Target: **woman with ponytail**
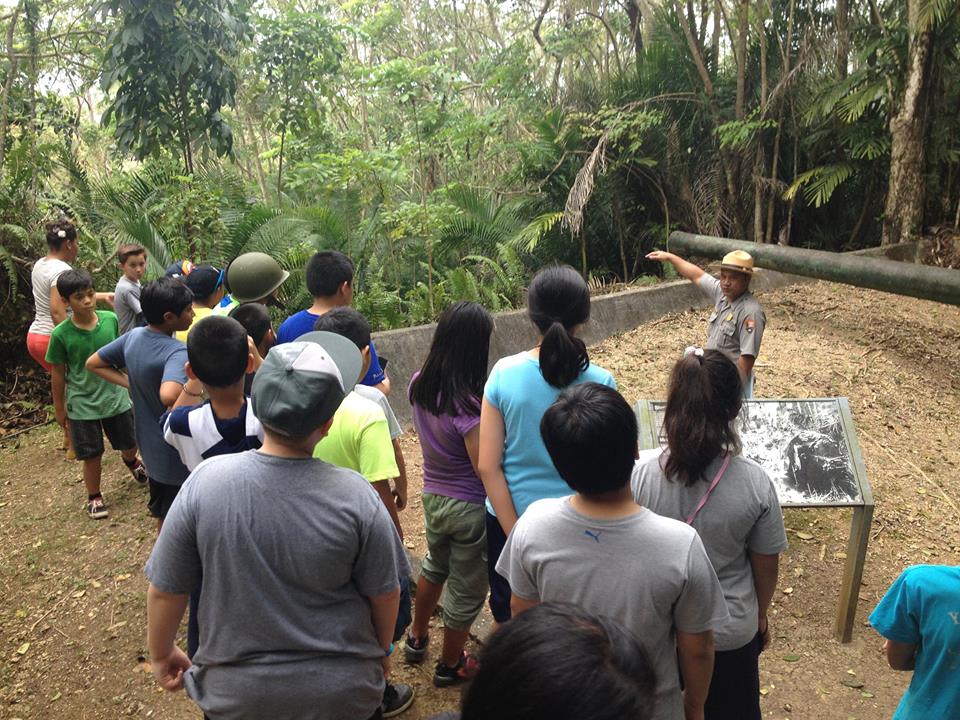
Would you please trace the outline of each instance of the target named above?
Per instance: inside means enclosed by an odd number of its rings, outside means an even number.
[[[485,386],[481,410],[478,470],[488,498],[486,502],[487,555],[491,610],[496,622],[501,624],[510,618],[510,590],[507,581],[495,571],[495,567],[508,535],[519,517],[531,503],[539,499],[563,497],[572,493],[556,470],[540,436],[540,421],[545,411],[566,387],[585,382],[596,382],[615,388],[616,384],[608,371],[590,364],[586,346],[576,333],[590,317],[590,296],[586,283],[574,269],[568,266],[550,266],[537,273],[528,289],[528,315],[541,337],[539,343],[528,351],[500,359],[493,368]]]
[[[741,408],[741,379],[737,366],[720,351],[688,348],[671,373],[662,432],[666,441],[666,449],[642,454],[636,465],[632,482],[635,500],[657,514],[687,522],[698,531],[722,587],[731,619],[727,626],[714,632],[716,653],[713,673],[704,713],[705,720],[760,720],[758,657],[770,639],[767,612],[777,583],[779,555],[787,546],[781,510],[772,480],[758,464],[740,455],[741,447],[734,423]]]

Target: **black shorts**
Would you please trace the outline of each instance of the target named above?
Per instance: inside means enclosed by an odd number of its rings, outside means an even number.
[[[71,440],[77,459],[82,460],[94,458],[102,455],[104,451],[103,434],[105,433],[113,449],[119,451],[129,450],[137,447],[134,428],[133,412],[129,410],[115,416],[96,420],[80,420],[70,419],[68,424]]]
[[[152,516],[161,519],[165,518],[170,508],[180,489],[180,486],[169,485],[150,479],[148,481],[149,492],[148,509]]]

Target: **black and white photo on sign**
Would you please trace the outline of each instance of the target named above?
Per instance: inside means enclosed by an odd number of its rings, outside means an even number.
[[[781,505],[814,505],[859,504],[863,499],[855,476],[849,443],[846,439],[839,405],[835,399],[812,400],[778,400],[746,401],[736,421],[743,448],[743,455],[755,461],[765,469],[775,484]],[[656,436],[665,444],[661,431],[666,403],[653,401],[652,407]]]

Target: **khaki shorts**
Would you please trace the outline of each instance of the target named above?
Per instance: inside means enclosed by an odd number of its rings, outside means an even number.
[[[472,503],[445,496],[423,493],[423,503],[428,549],[422,565],[422,574],[430,582],[437,585],[446,584],[441,604],[445,626],[453,630],[468,630],[479,613],[486,598],[488,588],[486,558],[485,508],[483,504]]]

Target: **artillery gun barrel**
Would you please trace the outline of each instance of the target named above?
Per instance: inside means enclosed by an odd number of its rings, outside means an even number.
[[[752,255],[756,266],[781,272],[836,282],[960,306],[960,270],[922,265],[860,255],[836,253],[708,236],[675,231],[669,235],[668,248],[681,254],[719,259],[732,250],[744,250]]]

